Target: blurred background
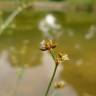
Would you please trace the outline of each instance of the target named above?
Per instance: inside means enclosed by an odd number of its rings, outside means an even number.
[[[44,96],[44,92],[45,92],[54,68],[54,62],[48,53],[39,51],[40,46],[40,42],[45,38],[54,39],[58,45],[55,51],[62,51],[66,54],[67,53],[70,59],[70,60],[59,66],[58,70],[49,95],[52,96],[96,96],[96,40],[96,0],[41,0],[43,1],[37,0],[0,0],[0,96]],[[58,89],[54,89],[54,82],[59,80],[63,80],[66,84],[65,84],[64,88]]]

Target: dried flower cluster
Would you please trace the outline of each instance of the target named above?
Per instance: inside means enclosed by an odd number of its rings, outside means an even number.
[[[56,44],[52,41],[54,40],[43,40],[41,43],[40,49],[43,51],[51,50],[55,48],[56,46]]]
[[[60,64],[64,61],[69,60],[69,58],[67,54],[64,54],[60,52],[61,53],[58,53],[56,60],[56,64]]]
[[[56,45],[53,40],[43,40],[41,43],[40,50],[45,51],[52,51],[52,49],[56,48]],[[57,65],[62,63],[64,61],[69,60],[69,58],[67,54],[64,54],[61,52],[60,51],[55,59],[55,62]]]
[[[54,76],[55,76],[58,65],[62,63],[64,61],[69,60],[68,55],[66,54],[61,53],[63,52],[59,52],[56,57],[55,57],[53,53],[53,49],[56,48],[56,45],[53,40],[44,40],[41,42],[40,49],[42,51],[49,51],[49,52],[53,58],[53,59],[55,63],[55,67],[53,73],[53,74],[49,83],[48,87],[46,91],[45,96],[48,96],[49,91],[54,78]],[[55,83],[55,88],[60,88],[64,87],[64,83],[65,82],[61,81],[57,83]]]

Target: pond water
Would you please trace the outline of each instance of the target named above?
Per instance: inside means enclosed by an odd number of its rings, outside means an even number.
[[[96,21],[93,14],[91,15],[87,13],[75,14],[67,14],[59,12],[37,12],[31,11],[26,10],[16,17],[13,21],[8,27],[0,36],[0,96],[42,96],[46,90],[50,77],[54,68],[54,62],[48,53],[39,51],[41,41],[46,38],[55,39],[55,40],[58,44],[56,51],[63,51],[63,52],[68,54],[69,55],[70,61],[66,62],[63,64],[59,66],[54,82],[56,81],[63,80],[66,82],[66,86],[63,88],[58,90],[53,88],[53,84],[50,93],[53,96],[95,96],[96,94],[96,57],[95,51],[96,49]],[[8,12],[3,12],[0,16],[0,25],[1,25],[10,13]]]

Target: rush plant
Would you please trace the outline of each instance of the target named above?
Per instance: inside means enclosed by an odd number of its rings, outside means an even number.
[[[48,96],[48,94],[50,90],[51,86],[55,76],[58,66],[64,62],[64,61],[69,60],[68,55],[66,54],[64,54],[61,52],[58,53],[56,57],[53,53],[54,48],[58,47],[57,46],[54,42],[53,40],[43,40],[41,43],[40,50],[43,51],[48,51],[49,53],[52,57],[55,63],[55,67],[50,81],[49,82],[47,89],[45,93],[45,96]],[[63,82],[59,82],[56,86],[55,84],[55,87],[60,87],[58,88],[63,87],[64,83]]]

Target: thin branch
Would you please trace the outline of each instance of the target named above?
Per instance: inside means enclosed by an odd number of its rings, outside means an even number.
[[[18,90],[23,77],[25,72],[25,69],[23,68],[22,68],[20,73],[19,71],[19,75],[17,80],[15,89],[12,94],[11,96],[18,96]]]
[[[27,5],[23,6],[25,5],[21,6],[20,6],[14,11],[12,13],[5,21],[0,27],[0,36],[8,26],[15,18],[18,14],[19,14],[25,9],[29,6],[29,4]]]
[[[48,87],[46,91],[45,96],[48,96],[49,91],[52,83],[55,76],[58,65],[55,65],[55,68],[52,76],[50,81],[48,85]]]
[[[45,96],[48,96],[48,94],[50,90],[50,88],[55,76],[58,65],[58,64],[55,63],[55,68],[54,69],[53,74],[50,81],[48,85],[48,87],[46,91]],[[49,52],[55,62],[55,58],[54,55],[50,49]]]

